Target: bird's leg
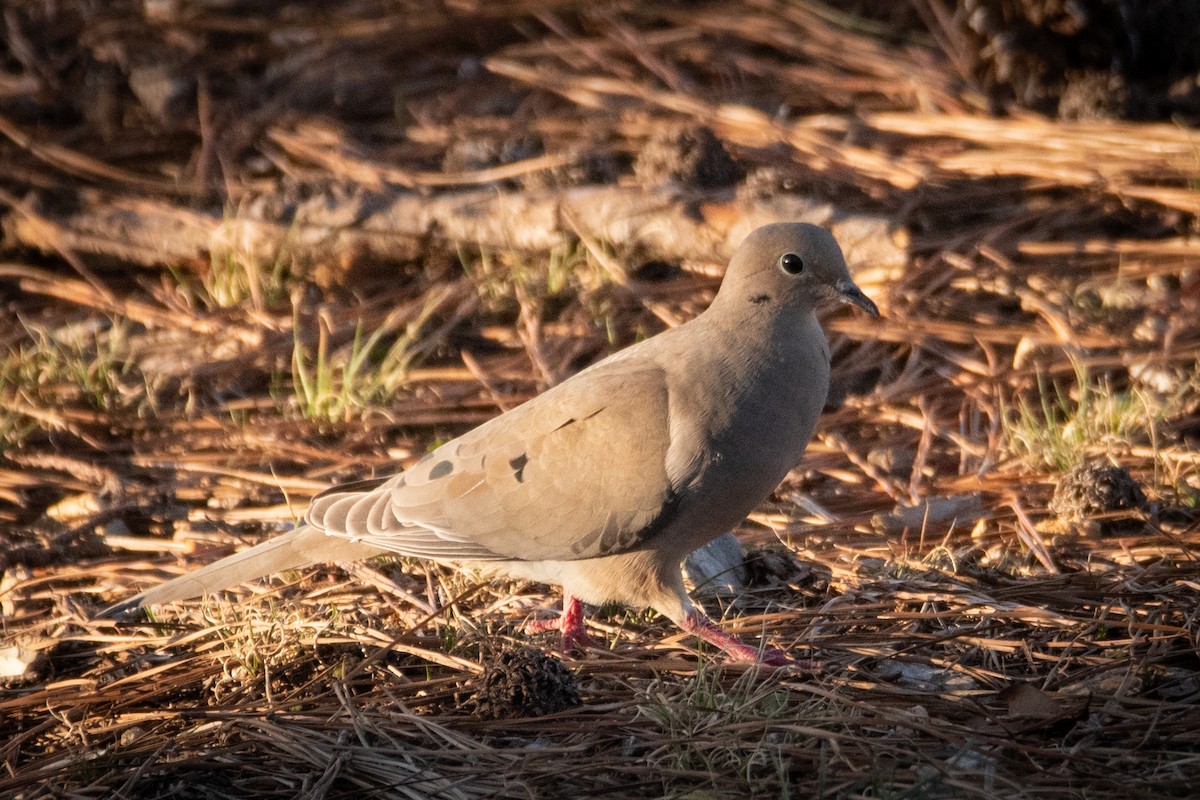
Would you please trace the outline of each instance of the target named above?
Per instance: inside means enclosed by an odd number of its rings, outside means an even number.
[[[813,662],[804,660],[799,661],[792,658],[782,650],[765,646],[761,650],[744,643],[737,637],[721,629],[697,608],[692,608],[686,613],[680,626],[684,631],[720,648],[731,663],[761,664],[774,667],[792,667],[811,672],[817,665]]]
[[[525,633],[537,633],[556,629],[562,633],[562,652],[573,652],[579,647],[597,646],[596,641],[586,633],[584,622],[584,612],[582,602],[564,589],[563,609],[561,614],[557,619],[529,621],[525,628]]]

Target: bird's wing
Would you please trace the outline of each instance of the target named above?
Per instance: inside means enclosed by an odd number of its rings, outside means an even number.
[[[334,489],[314,500],[307,521],[327,532],[394,552],[451,561],[477,559],[565,560],[589,558],[628,550],[653,535],[669,519],[686,476],[670,475],[672,423],[665,370],[642,359],[617,359],[599,369],[587,370],[550,391],[438,448],[405,472],[364,491]]]

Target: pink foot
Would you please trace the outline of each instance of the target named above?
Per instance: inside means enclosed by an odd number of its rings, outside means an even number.
[[[562,635],[562,649],[564,653],[576,652],[583,648],[597,646],[597,642],[585,632],[583,602],[564,591],[563,611],[558,618],[549,620],[534,620],[527,623],[524,630],[528,635],[557,629]]]
[[[821,668],[820,662],[794,659],[784,651],[764,645],[761,650],[744,643],[737,637],[724,631],[697,609],[690,613],[681,627],[687,633],[692,634],[722,650],[728,662],[738,664],[753,664],[781,668],[788,668],[807,673],[819,672]]]

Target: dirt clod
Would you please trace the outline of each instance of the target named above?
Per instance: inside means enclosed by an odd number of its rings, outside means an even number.
[[[502,650],[485,666],[485,670],[478,680],[477,690],[471,704],[474,713],[482,717],[494,719],[540,716],[580,705],[581,701],[577,682],[574,676],[561,661],[530,647]]]
[[[655,185],[669,181],[675,181],[685,186],[709,189],[730,186],[742,178],[743,171],[733,160],[720,140],[707,128],[672,130],[651,139],[642,150],[635,163],[635,175],[643,185]]]
[[[1061,519],[1079,520],[1094,514],[1125,509],[1138,509],[1145,505],[1146,499],[1142,488],[1125,468],[1102,461],[1087,461],[1073,468],[1059,481],[1048,508]]]

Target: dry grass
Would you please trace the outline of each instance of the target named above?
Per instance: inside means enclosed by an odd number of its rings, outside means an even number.
[[[31,660],[30,673],[0,687],[0,797],[512,797],[1147,798],[1191,796],[1200,777],[1200,426],[1200,227],[1200,139],[1184,124],[1055,123],[1022,115],[988,117],[927,34],[884,40],[872,24],[809,2],[657,11],[516,2],[419,16],[369,4],[314,17],[224,16],[201,7],[175,18],[144,18],[141,4],[114,3],[102,21],[24,8],[5,17],[17,71],[6,73],[0,111],[7,260],[0,265],[0,604],[3,656]],[[553,219],[571,246],[506,248],[434,236],[397,262],[327,247],[288,217],[289,204],[325,205],[354,233],[372,198],[475,187],[506,201],[607,176],[635,189],[631,161],[664,129],[703,122],[719,136],[754,189],[677,187],[714,243],[737,225],[745,194],[814,195],[848,213],[884,214],[909,242],[902,267],[855,265],[886,318],[830,317],[836,398],[803,464],[740,533],[775,556],[745,597],[712,607],[730,629],[822,661],[818,675],[759,674],[724,666],[641,610],[601,609],[591,629],[608,647],[566,660],[579,681],[583,705],[536,719],[488,720],[470,712],[476,678],[496,652],[524,643],[522,621],[556,601],[542,586],[492,584],[416,562],[394,561],[281,576],[225,599],[171,606],[143,625],[93,621],[102,606],[282,528],[328,483],[392,469],[609,351],[697,313],[714,289],[713,259],[667,258],[640,239],[601,241],[569,214]],[[1066,467],[1095,457],[1121,464],[1145,487],[1149,508],[1079,521],[1053,519],[1046,506]],[[192,92],[166,117],[104,60],[66,59],[84,30],[116,47],[143,40],[169,42],[153,62]],[[139,208],[171,209],[180,227],[159,252],[136,230],[88,228],[88,205],[120,209],[132,227]],[[283,232],[189,259],[174,256],[198,207],[227,229]],[[516,155],[469,165],[446,154],[492,147]]]

